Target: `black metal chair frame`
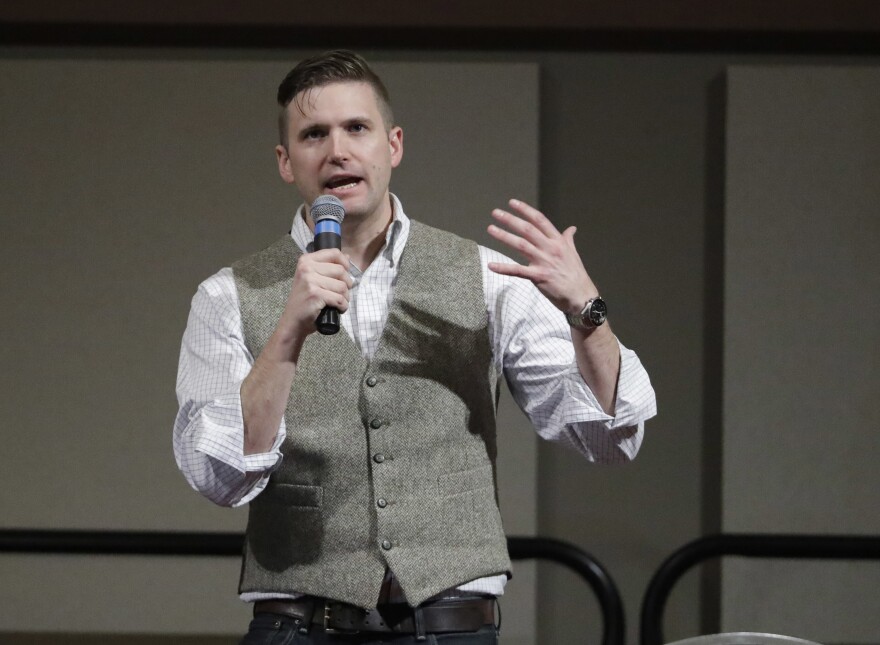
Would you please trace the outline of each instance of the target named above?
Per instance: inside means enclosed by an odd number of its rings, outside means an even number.
[[[697,539],[683,546],[666,559],[652,577],[642,602],[640,621],[640,645],[660,645],[664,643],[662,624],[664,609],[673,586],[691,567],[708,559],[723,556],[740,556],[756,558],[821,559],[859,560],[880,559],[880,537],[847,535],[829,536],[786,534],[773,535],[755,534],[721,534]]]
[[[190,556],[241,556],[244,536],[238,533],[54,530],[0,529],[0,553],[39,553],[109,555]],[[538,558],[554,561],[570,568],[586,582],[597,597],[603,621],[602,645],[623,645],[625,636],[625,621],[623,605],[619,592],[609,573],[596,558],[572,544],[553,539],[534,537],[508,537],[508,545],[511,557],[516,560]]]

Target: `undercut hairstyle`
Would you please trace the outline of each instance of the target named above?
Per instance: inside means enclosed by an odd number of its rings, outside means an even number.
[[[301,61],[287,75],[278,87],[277,100],[281,108],[279,119],[279,130],[282,147],[288,147],[288,108],[292,102],[301,114],[305,114],[303,105],[309,90],[340,82],[361,82],[369,84],[372,88],[387,131],[395,124],[389,94],[379,75],[374,72],[363,58],[354,52],[346,50],[333,50]]]

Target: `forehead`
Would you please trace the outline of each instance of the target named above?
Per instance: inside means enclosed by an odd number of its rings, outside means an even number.
[[[344,120],[357,117],[380,119],[381,113],[376,95],[371,85],[364,82],[337,82],[304,90],[295,96],[288,109],[291,123]]]

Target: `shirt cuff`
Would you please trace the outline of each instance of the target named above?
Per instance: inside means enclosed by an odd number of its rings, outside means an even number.
[[[573,425],[581,423],[599,422],[609,430],[634,426],[656,415],[656,401],[647,376],[636,354],[618,341],[620,352],[620,366],[616,391],[615,412],[613,416],[606,413],[592,391],[583,379],[576,362],[572,362],[564,376],[563,384],[566,396],[582,405],[568,406],[562,420],[565,425]]]
[[[211,404],[202,408],[199,413],[202,417],[198,435],[194,439],[194,449],[242,473],[272,473],[280,464],[283,458],[279,448],[287,435],[283,417],[270,452],[244,455],[243,442],[243,419],[240,394],[237,390],[231,393],[217,397]]]

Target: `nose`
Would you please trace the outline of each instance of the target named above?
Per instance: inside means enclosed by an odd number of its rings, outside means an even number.
[[[349,155],[345,133],[335,130],[328,136],[329,148],[328,152],[331,162],[338,163],[348,160]]]

